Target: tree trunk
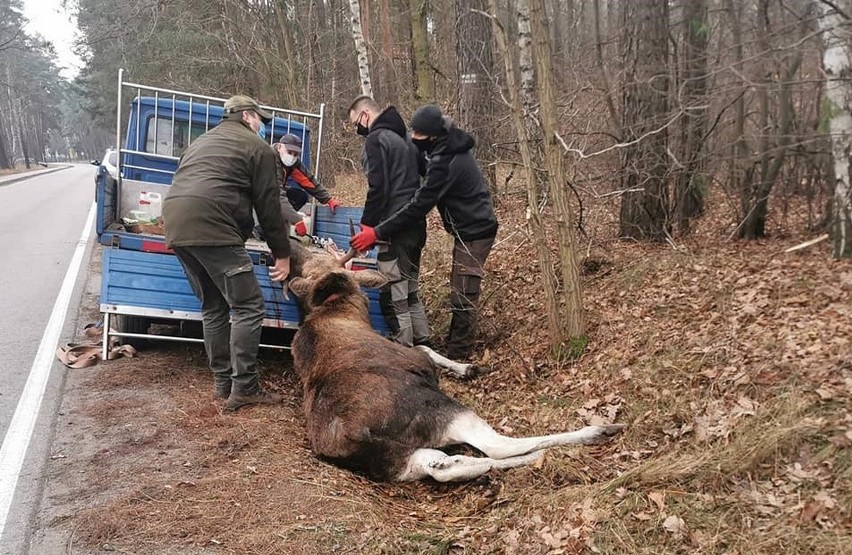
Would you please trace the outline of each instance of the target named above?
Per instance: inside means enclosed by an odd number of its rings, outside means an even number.
[[[532,175],[540,199],[546,198],[548,194],[546,187],[541,186],[544,181],[543,176],[539,175],[543,166],[543,157],[541,147],[541,130],[536,120],[537,109],[535,69],[530,16],[529,9],[529,0],[517,0],[516,9],[518,52],[518,67],[520,78],[520,99],[522,104],[526,134],[530,150]]]
[[[623,4],[625,35],[625,75],[623,140],[630,143],[622,152],[623,189],[627,191],[622,198],[620,218],[620,237],[639,239],[662,240],[669,236],[667,177],[668,173],[667,130],[663,127],[668,114],[668,0],[635,0]]]
[[[582,305],[582,298],[574,232],[574,220],[567,190],[562,147],[557,138],[559,116],[557,110],[553,79],[552,58],[547,29],[544,0],[529,0],[532,37],[536,37],[533,43],[536,62],[536,73],[539,92],[540,114],[543,136],[543,146],[551,193],[554,200],[555,216],[558,235],[558,244],[564,302],[564,315],[563,320],[564,332],[569,341],[569,354],[573,357],[579,356],[585,347],[585,321]]]
[[[786,71],[780,78],[779,93],[779,107],[777,139],[774,145],[769,141],[769,89],[772,83],[774,74],[771,69],[767,69],[764,79],[764,84],[759,91],[759,102],[761,110],[761,127],[763,139],[761,141],[760,178],[754,182],[747,182],[742,199],[743,211],[745,215],[740,227],[739,237],[750,240],[766,237],[766,222],[768,214],[768,200],[775,182],[782,168],[791,139],[790,135],[795,118],[792,94],[793,79],[798,71],[802,60],[802,49],[795,49]],[[759,0],[758,5],[759,35],[758,44],[762,46],[765,52],[769,52],[769,39],[770,33],[768,11],[769,0]],[[802,23],[802,35],[804,35],[804,23]]]
[[[435,86],[429,56],[429,44],[427,26],[427,0],[409,0],[409,10],[411,22],[412,64],[416,85],[415,98],[418,103],[433,103],[436,99]]]
[[[4,114],[0,113],[0,169],[8,169],[12,167],[9,155],[7,149],[5,140],[4,135],[5,128],[3,119],[3,115]]]
[[[373,96],[372,86],[367,48],[362,27],[359,0],[349,0],[351,15],[351,32],[355,46],[358,64],[361,91],[363,95]]]
[[[554,271],[544,229],[538,207],[538,190],[534,176],[531,150],[523,115],[523,109],[518,92],[518,84],[515,76],[516,70],[512,52],[509,48],[507,35],[498,18],[499,11],[497,0],[489,0],[492,26],[505,68],[506,87],[510,103],[510,111],[513,124],[519,139],[519,145],[526,179],[527,207],[526,213],[532,241],[537,250],[539,271],[542,277],[542,290],[551,349],[558,350],[564,341],[557,291],[557,280]],[[519,4],[527,0],[519,0]]]
[[[390,11],[389,0],[379,0],[379,15],[380,27],[379,31],[382,60],[379,66],[381,69],[381,88],[382,98],[385,104],[397,105],[399,101],[399,93],[394,66],[394,37]]]
[[[533,116],[535,112],[535,69],[533,55],[531,26],[529,10],[529,0],[517,0],[517,15],[519,58],[520,92],[528,130],[535,127]]]
[[[294,49],[292,43],[292,37],[290,31],[287,26],[284,11],[287,10],[286,0],[279,0],[274,6],[276,20],[284,49],[284,57],[280,61],[284,66],[287,77],[287,81],[285,88],[290,108],[298,105],[296,94],[296,89],[299,84],[296,78]]]
[[[492,140],[494,133],[494,106],[491,90],[491,76],[493,72],[491,45],[491,27],[486,16],[487,0],[458,0],[456,4],[458,25],[457,46],[459,78],[459,108],[457,116],[460,125],[472,133],[477,143],[477,156],[483,164],[483,169],[486,177],[493,188],[495,184],[494,151]]]
[[[681,161],[684,166],[678,176],[676,184],[676,208],[679,230],[682,236],[689,232],[690,220],[700,215],[704,208],[704,200],[698,173],[701,166],[700,162],[707,119],[706,77],[707,71],[707,49],[710,27],[707,15],[706,0],[692,0],[684,4],[683,22],[684,42],[683,48],[684,54],[683,89],[684,114],[681,141]]]
[[[21,118],[19,122],[19,139],[21,146],[22,154],[25,166],[29,170],[31,166],[26,138],[24,134],[24,128],[23,119]]]
[[[594,18],[596,54],[601,81],[600,87],[604,95],[604,99],[606,103],[607,111],[614,129],[620,134],[620,122],[618,113],[615,106],[612,95],[611,80],[605,62],[603,53],[604,43],[602,31],[601,17],[600,0],[593,0],[593,12]]]
[[[732,34],[735,75],[737,75],[738,86],[735,92],[738,95],[735,102],[734,141],[732,148],[732,157],[729,167],[729,190],[743,196],[753,177],[753,166],[749,160],[749,147],[745,134],[745,85],[743,75],[744,49],[741,23],[742,19],[742,6],[736,9],[733,0],[726,0],[726,11]]]
[[[831,232],[833,244],[833,257],[838,258],[852,258],[852,186],[850,186],[850,149],[852,149],[852,88],[849,83],[852,78],[852,69],[847,45],[849,38],[848,29],[843,29],[845,20],[833,9],[820,4],[823,16],[819,20],[820,29],[824,32],[825,51],[823,57],[823,64],[826,76],[825,92],[828,106],[830,132],[834,162],[835,185]]]

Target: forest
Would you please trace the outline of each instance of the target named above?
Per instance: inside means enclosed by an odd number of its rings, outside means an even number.
[[[118,68],[133,82],[221,97],[241,92],[275,106],[312,110],[327,105],[321,178],[338,198],[357,206],[364,198],[359,139],[345,124],[350,101],[362,93],[399,109],[406,121],[420,104],[436,103],[477,140],[476,157],[489,179],[501,227],[484,281],[478,363],[493,370],[471,383],[449,383],[447,389],[509,433],[558,431],[571,422],[628,424],[618,444],[547,459],[542,468],[487,478],[467,486],[373,486],[309,459],[300,423],[264,413],[236,429],[181,390],[170,393],[184,415],[157,417],[174,437],[190,438],[173,457],[203,461],[196,470],[171,470],[169,490],[127,483],[119,496],[81,508],[73,523],[81,542],[136,550],[146,545],[221,546],[226,552],[507,553],[847,553],[852,541],[852,331],[852,191],[850,180],[852,2],[837,0],[67,0],[77,15],[83,70],[70,83],[57,78],[48,38],[21,35],[19,0],[0,0],[5,14],[0,39],[0,168],[73,151],[92,158],[112,142]],[[114,361],[110,378],[95,386],[101,396],[177,382],[203,388],[204,364],[184,351],[169,351],[145,373],[131,370],[133,361]],[[445,329],[449,242],[432,213],[422,275],[428,313],[437,332]],[[98,469],[105,476],[140,476],[158,484],[150,460],[116,456]],[[107,409],[102,397],[91,410],[111,426],[151,414],[150,407],[122,398],[123,414]],[[268,369],[271,382],[298,404],[293,375]],[[237,479],[252,503],[237,504],[228,487]],[[293,511],[314,523],[292,520]]]

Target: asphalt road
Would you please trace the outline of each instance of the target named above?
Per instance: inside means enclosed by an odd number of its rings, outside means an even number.
[[[6,184],[0,179],[0,297],[0,435],[4,439],[0,459],[1,484],[0,489],[0,553],[26,553],[31,520],[44,484],[44,465],[50,454],[50,443],[66,370],[53,354],[57,343],[43,344],[43,339],[52,337],[62,344],[79,338],[76,319],[82,284],[88,272],[88,263],[94,238],[93,229],[84,235],[90,241],[84,250],[82,233],[93,204],[95,168],[90,165],[80,165]],[[79,274],[72,273],[66,276],[73,262],[81,263]],[[10,468],[20,467],[16,482],[9,474]],[[8,490],[9,503],[3,503],[3,489]],[[40,365],[41,383],[33,385]],[[54,310],[61,304],[67,307],[67,313]],[[15,460],[16,453],[20,453],[20,462],[7,463]]]

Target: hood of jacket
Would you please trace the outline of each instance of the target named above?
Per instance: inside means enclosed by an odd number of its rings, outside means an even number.
[[[435,141],[434,147],[430,151],[430,155],[441,154],[451,155],[464,153],[470,151],[475,145],[475,140],[469,133],[457,127],[453,122],[446,126],[447,132],[444,136],[438,137]]]
[[[389,106],[376,117],[370,128],[370,133],[382,129],[390,130],[404,138],[407,136],[407,132],[405,123],[397,110],[394,106]]]

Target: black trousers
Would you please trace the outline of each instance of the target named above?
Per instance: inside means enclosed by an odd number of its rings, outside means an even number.
[[[446,344],[446,355],[453,359],[463,359],[468,357],[473,349],[478,321],[478,307],[485,262],[495,241],[494,237],[471,241],[463,241],[456,238],[453,254],[450,301],[452,316]]]

